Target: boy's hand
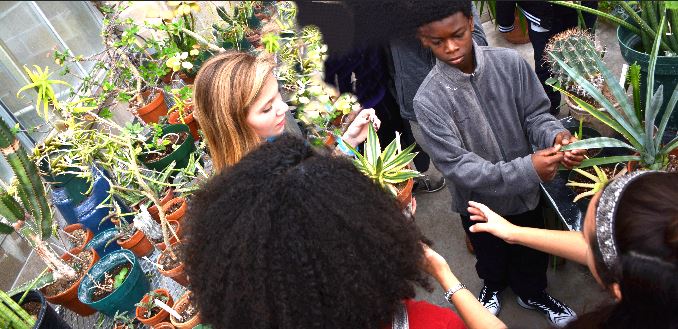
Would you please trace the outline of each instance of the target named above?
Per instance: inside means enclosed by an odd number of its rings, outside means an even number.
[[[582,149],[564,151],[564,158],[560,163],[568,169],[579,166],[585,157],[586,150]],[[562,146],[567,145],[574,142],[578,140],[577,138],[571,135],[569,131],[565,131],[560,133],[556,136],[554,146],[560,145]]]
[[[559,163],[564,160],[564,152],[559,152],[561,145],[556,145],[556,146],[542,150],[536,152],[531,155],[531,159],[534,167],[540,179],[544,182],[552,180],[555,176],[557,172]]]

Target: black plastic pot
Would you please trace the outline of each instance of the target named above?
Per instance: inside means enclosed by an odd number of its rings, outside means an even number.
[[[582,125],[582,131],[583,137],[580,138],[583,139],[587,139],[592,138],[601,137],[601,133],[599,132],[595,129],[586,125]],[[574,136],[577,132],[578,133],[579,128],[578,126],[576,127],[567,127],[568,131]],[[603,150],[601,149],[596,149],[592,151],[591,150],[589,157],[596,157]]]
[[[617,36],[622,56],[629,65],[636,63],[641,66],[641,86],[646,86],[648,68],[650,57],[649,53],[641,52],[635,49],[641,42],[641,37],[621,26],[617,27]],[[655,75],[654,92],[661,85],[663,85],[663,104],[667,104],[678,82],[678,57],[658,56],[655,69]],[[678,111],[674,110],[667,126],[673,130],[678,129]],[[641,98],[644,104],[646,96],[646,92],[641,92]],[[635,25],[635,21],[629,17],[626,21]],[[666,109],[662,108],[659,115],[660,118]]]
[[[31,289],[21,303],[32,302],[30,301],[42,303],[35,325],[32,327],[35,329],[72,329],[55,311],[45,299],[42,293]],[[10,297],[16,302],[19,301],[23,294],[23,292]]]
[[[190,154],[196,150],[193,138],[187,125],[182,124],[165,125],[162,129],[163,136],[169,133],[176,133],[187,132],[188,136],[180,146],[170,154],[156,161],[148,162],[150,161],[145,161],[145,155],[140,155],[139,160],[148,168],[158,171],[162,171],[174,161],[176,162],[174,169],[185,168],[188,164]]]

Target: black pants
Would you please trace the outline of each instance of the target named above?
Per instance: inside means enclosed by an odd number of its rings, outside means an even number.
[[[510,286],[516,295],[523,297],[533,296],[546,289],[547,284],[546,270],[548,265],[548,255],[542,252],[524,246],[509,244],[498,238],[488,233],[470,233],[469,228],[473,223],[468,216],[461,215],[463,226],[474,248],[476,257],[476,269],[479,276],[490,288],[497,290]],[[541,205],[534,210],[511,216],[504,216],[507,220],[516,225],[527,227],[544,228],[544,220],[542,216],[542,209]]]
[[[559,8],[560,13],[559,17],[554,17],[551,28],[545,32],[537,32],[531,29],[528,22],[528,33],[534,52],[535,72],[545,91],[551,103],[550,110],[550,114],[557,115],[559,112],[559,107],[561,99],[561,95],[559,91],[554,91],[551,86],[546,85],[545,81],[550,77],[550,65],[544,59],[544,49],[550,38],[561,32],[574,27],[578,26],[578,17],[576,11],[568,8]],[[596,22],[596,16],[588,13],[583,13],[584,20],[587,28],[591,29]],[[597,3],[594,1],[584,1],[584,5],[591,8],[597,8]]]

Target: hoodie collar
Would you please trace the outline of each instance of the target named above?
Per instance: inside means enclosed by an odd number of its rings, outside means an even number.
[[[475,68],[473,73],[467,74],[463,72],[457,68],[438,59],[436,59],[436,66],[439,71],[446,77],[450,79],[454,82],[466,80],[473,76],[477,78],[482,74],[484,67],[484,60],[483,53],[478,45],[473,41],[473,51],[475,58]]]

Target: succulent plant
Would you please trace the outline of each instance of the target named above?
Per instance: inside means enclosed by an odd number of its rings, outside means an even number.
[[[594,35],[578,28],[573,28],[560,33],[551,38],[545,49],[544,60],[549,63],[553,79],[559,82],[564,89],[580,97],[590,98],[581,84],[576,82],[558,63],[554,58],[560,58],[565,63],[580,73],[582,77],[588,81],[600,91],[604,84],[604,79],[596,64],[603,56],[606,50],[595,39]]]

